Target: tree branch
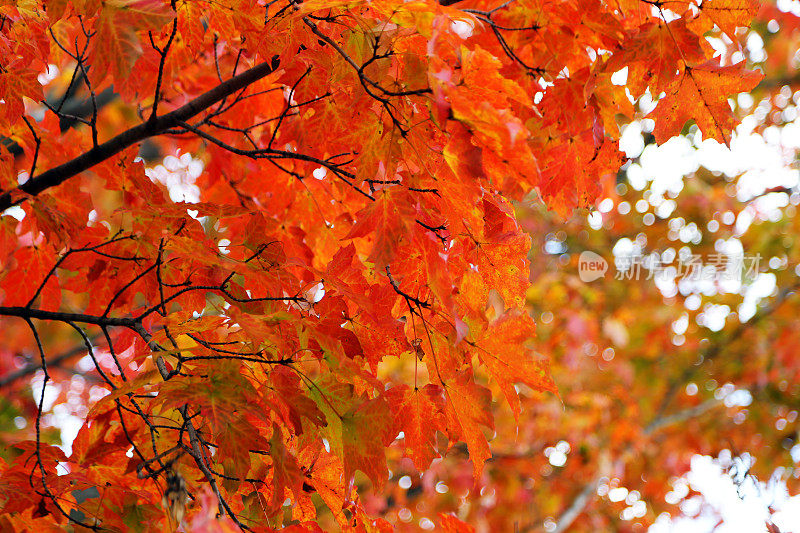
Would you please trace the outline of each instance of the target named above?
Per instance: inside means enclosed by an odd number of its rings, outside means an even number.
[[[561,533],[565,532],[579,515],[580,515],[591,500],[599,482],[599,478],[587,483],[566,511],[559,518],[556,526],[553,530],[554,533]]]
[[[219,513],[222,517],[227,513],[233,521],[243,529],[248,529],[241,524],[229,506],[219,490],[216,480],[205,461],[205,454],[201,448],[198,436],[188,411],[188,404],[177,408],[182,417],[190,439],[191,449],[187,450],[194,459],[196,464],[206,478],[218,500],[219,508]],[[172,377],[160,352],[165,351],[152,337],[140,323],[136,323],[131,329],[137,333],[148,345],[154,354],[156,366],[163,380],[167,381]]]
[[[724,403],[717,400],[709,400],[698,405],[669,415],[664,412],[676,395],[681,386],[697,371],[700,365],[694,365],[684,369],[682,373],[670,383],[661,403],[656,410],[656,414],[643,430],[643,436],[649,436],[667,427],[699,416]],[[772,302],[749,320],[741,323],[725,338],[714,344],[703,352],[702,363],[706,363],[724,353],[725,348],[742,337],[744,333],[777,310],[780,306],[800,288],[799,284],[794,284],[781,290]],[[584,510],[588,504],[592,501],[594,492],[599,482],[600,476],[586,484],[581,492],[567,509],[557,520],[556,532],[565,531]],[[626,455],[632,447],[628,446],[622,456]]]
[[[672,380],[657,409],[651,424],[662,417],[677,393],[702,365],[707,363],[724,353],[723,349],[742,337],[746,332],[769,316],[800,288],[800,284],[796,283],[780,290],[778,294],[771,303],[745,322],[738,324],[732,332],[725,338],[715,343],[701,353],[700,363],[686,367],[682,373]]]
[[[15,371],[11,372],[0,378],[0,388],[4,387],[22,378],[34,373],[42,368],[41,362],[36,362]],[[85,346],[81,345],[72,348],[46,361],[48,367],[56,367],[67,360],[82,354],[84,355],[88,352]]]
[[[24,195],[36,195],[67,180],[121,152],[125,149],[143,140],[160,134],[179,125],[236,92],[243,89],[273,72],[277,67],[277,61],[264,62],[224,82],[181,107],[171,112],[133,127],[63,164],[48,170],[29,180],[15,189],[0,194],[0,212],[24,200]]]
[[[47,311],[25,307],[0,307],[0,316],[10,316],[19,317],[25,319],[35,319],[53,321],[82,323],[103,326],[109,326],[132,327],[137,321],[132,318],[116,318],[112,317],[88,315],[84,314]]]
[[[554,533],[561,533],[567,531],[572,524],[584,511],[594,498],[598,486],[605,473],[601,473],[585,485],[566,510],[557,518]],[[721,401],[712,399],[695,406],[669,415],[661,416],[652,420],[643,430],[642,435],[647,437],[667,427],[698,417],[715,408],[725,404]],[[619,462],[632,450],[633,446],[629,444],[621,455]]]

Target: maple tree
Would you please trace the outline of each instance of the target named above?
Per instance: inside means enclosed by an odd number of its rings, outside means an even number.
[[[570,465],[571,476],[591,481],[607,454],[632,455],[638,430],[616,419],[611,444],[593,453],[613,412],[599,397],[572,397],[591,373],[572,375],[560,358],[597,329],[574,329],[585,289],[540,274],[547,262],[528,260],[532,237],[539,240],[573,212],[612,192],[625,157],[619,150],[620,125],[642,116],[635,101],[662,96],[649,115],[659,144],[680,133],[691,118],[705,137],[729,144],[736,119],[727,98],[754,88],[763,76],[713,49],[706,36],[724,39],[732,53],[759,6],[746,0],[569,2],[275,0],[270,2],[180,0],[30,1],[0,5],[0,128],[4,134],[0,155],[0,297],[2,420],[19,426],[2,432],[0,522],[4,529],[166,530],[183,520],[188,530],[383,530],[422,527],[461,532],[484,520],[498,531],[539,520],[529,509],[489,515],[485,511],[527,493],[520,476],[533,481],[542,518],[557,513],[572,493],[549,481],[539,490],[544,458],[497,448],[510,442],[533,450],[542,436],[562,426],[557,411],[583,402],[593,409],[558,431],[578,442],[588,434],[583,465]],[[415,508],[427,522],[408,523],[400,503],[414,499],[386,481],[423,471],[448,478],[449,493],[431,482],[415,490],[430,497]],[[63,452],[53,418],[57,410],[82,420],[69,454]],[[533,326],[546,302],[564,302],[557,321]],[[518,219],[512,203],[534,195],[541,212]],[[456,487],[476,501],[494,498],[494,503],[460,510]],[[666,414],[631,393],[625,406]],[[662,300],[656,291],[646,295],[656,308]],[[627,68],[627,83],[614,77]]]

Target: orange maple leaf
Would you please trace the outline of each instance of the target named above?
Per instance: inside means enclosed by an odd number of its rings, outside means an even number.
[[[712,61],[696,67],[685,66],[683,75],[659,102],[656,108],[651,114],[656,123],[654,134],[658,143],[662,143],[680,132],[686,122],[693,119],[706,137],[714,139],[729,146],[731,133],[736,123],[728,101],[729,96],[753,89],[764,77],[761,72],[744,70],[744,62],[728,66],[720,66]]]

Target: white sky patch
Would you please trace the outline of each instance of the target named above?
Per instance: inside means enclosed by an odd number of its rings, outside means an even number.
[[[54,64],[48,64],[46,71],[38,75],[37,79],[41,85],[46,86],[56,78],[60,73],[58,67]]]
[[[162,163],[154,167],[145,169],[146,174],[152,181],[161,183],[167,187],[171,200],[175,202],[198,203],[200,196],[199,186],[195,185],[196,179],[202,174],[204,167],[203,162],[188,153],[177,155],[170,155],[165,157]]]
[[[628,67],[626,66],[620,70],[615,72],[611,75],[610,80],[614,85],[622,86],[626,85],[628,76]]]
[[[9,208],[2,212],[2,216],[11,216],[15,218],[19,221],[23,220],[25,216],[25,211],[21,206],[17,205]]]
[[[703,309],[703,310],[697,317],[698,324],[703,326],[708,329],[715,332],[719,331],[724,328],[727,319],[730,312],[730,307],[726,305],[710,304],[706,304]]]
[[[634,122],[624,127],[619,143],[621,151],[625,152],[626,156],[629,158],[636,158],[640,156],[645,147],[645,143],[642,134],[641,124],[638,122]]]
[[[306,300],[312,303],[317,303],[322,300],[325,294],[325,290],[323,282],[319,282],[305,292],[305,296]]]
[[[743,322],[755,315],[757,309],[757,305],[761,299],[766,298],[773,294],[776,289],[776,276],[772,273],[762,273],[745,289],[743,300],[738,309],[739,320]]]
[[[796,16],[800,17],[800,1],[796,0],[777,0],[776,4],[779,10],[789,13],[793,14]]]
[[[563,467],[567,460],[567,456],[570,452],[571,448],[568,442],[562,440],[557,443],[555,447],[549,447],[544,451],[551,465],[557,467]]]
[[[472,36],[474,28],[474,23],[470,21],[466,20],[453,20],[450,25],[451,31],[457,35],[462,39],[465,40]]]
[[[672,504],[681,503],[681,509],[685,516],[671,517],[666,513],[660,516],[653,526],[649,528],[649,533],[747,533],[766,531],[765,523],[769,515],[768,507],[772,506],[776,511],[771,520],[783,531],[793,531],[795,526],[800,523],[800,496],[789,497],[785,483],[779,478],[783,473],[782,469],[777,470],[774,476],[765,483],[748,476],[740,476],[741,484],[738,488],[726,470],[731,463],[730,452],[724,451],[719,458],[697,455],[692,458],[690,470],[686,476],[673,484],[673,491],[667,494],[666,501]],[[700,494],[686,499],[690,488]]]

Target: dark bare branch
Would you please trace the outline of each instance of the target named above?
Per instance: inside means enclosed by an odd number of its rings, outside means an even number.
[[[150,137],[157,136],[195,116],[234,93],[265,77],[275,70],[277,62],[263,62],[215,87],[181,107],[171,112],[133,127],[71,160],[63,164],[45,171],[35,178],[29,180],[17,188],[0,195],[0,212],[23,201],[26,195],[36,195],[58,185],[121,152],[125,149]]]

